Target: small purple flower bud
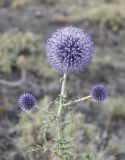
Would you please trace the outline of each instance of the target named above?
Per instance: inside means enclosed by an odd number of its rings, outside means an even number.
[[[25,110],[30,110],[34,108],[36,104],[36,100],[34,96],[32,94],[28,93],[23,93],[25,94],[21,95],[18,101],[18,106],[19,104],[20,109]]]
[[[54,33],[53,33],[51,38],[47,41],[46,51],[46,55],[47,55],[49,63],[53,66],[52,67],[59,71],[60,73],[75,74],[85,70],[84,69],[89,65],[92,59],[94,49],[93,48],[93,42],[92,42],[90,37],[80,29],[75,27],[66,27],[59,29]]]
[[[107,97],[107,89],[105,88],[106,87],[100,84],[97,84],[93,86],[91,90],[91,94],[92,98],[98,102],[100,102],[104,101]]]

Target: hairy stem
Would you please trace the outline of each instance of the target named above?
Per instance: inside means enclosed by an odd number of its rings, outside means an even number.
[[[61,93],[61,97],[62,97],[64,96],[66,87],[67,74],[64,74],[64,76],[62,80],[62,84]],[[59,118],[60,117],[63,104],[62,103],[62,98],[60,100],[60,103],[58,112],[57,117]]]
[[[63,102],[64,104],[63,99],[65,95],[66,83],[67,78],[67,74],[65,73],[63,78],[62,81],[61,95],[60,100],[59,107],[57,115],[58,119],[59,119],[58,124],[58,139],[62,139],[63,137],[63,133],[62,120],[62,112]],[[59,146],[60,148],[62,147],[60,146]]]
[[[87,100],[91,98],[91,95],[84,97],[73,101],[65,104],[62,106],[66,106],[70,105],[83,101]]]

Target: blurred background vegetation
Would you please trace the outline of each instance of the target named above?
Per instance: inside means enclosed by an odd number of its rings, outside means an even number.
[[[18,108],[17,103],[19,95],[25,92],[30,92],[36,96],[41,107],[46,105],[60,93],[60,84],[59,79],[61,76],[49,66],[45,54],[45,46],[47,38],[58,28],[63,26],[72,25],[81,28],[91,35],[95,46],[95,53],[93,62],[84,73],[77,76],[72,76],[68,78],[69,98],[74,99],[77,97],[82,97],[89,94],[90,89],[92,85],[99,82],[106,85],[109,93],[109,97],[105,104],[81,103],[75,106],[76,113],[79,118],[76,120],[74,125],[67,132],[73,137],[75,145],[74,153],[78,154],[81,152],[87,152],[92,153],[96,160],[125,160],[125,97],[125,14],[125,0],[39,0],[0,0],[0,160],[42,160],[52,160],[49,154],[36,153],[31,156],[25,152],[33,145],[38,144],[42,144],[42,140],[39,131],[43,117],[36,109],[30,112],[21,112]],[[51,139],[55,131],[51,131],[52,134],[48,135],[48,140],[51,144]]]

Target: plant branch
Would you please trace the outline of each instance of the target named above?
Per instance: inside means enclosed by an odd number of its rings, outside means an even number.
[[[59,108],[57,116],[59,118],[61,113],[62,107],[63,106],[62,103],[62,99],[64,95],[66,86],[67,74],[64,74],[64,76],[62,80],[62,84],[61,93],[62,98],[61,96]]]
[[[91,98],[91,95],[85,97],[72,101],[73,102],[69,102],[63,105],[64,106],[72,105],[73,104],[83,101],[87,100]]]

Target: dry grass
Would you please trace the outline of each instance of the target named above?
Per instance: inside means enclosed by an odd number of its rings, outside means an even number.
[[[60,0],[10,0],[12,1],[8,0],[0,0],[0,5],[1,7],[6,6],[10,6],[16,8],[14,7],[18,7],[26,5],[30,5],[43,4],[54,4],[58,2]]]
[[[121,98],[111,98],[113,99],[109,99],[109,101],[105,104],[104,109],[104,110],[109,117],[112,118],[125,118],[125,100]]]
[[[104,3],[97,5],[95,5],[87,7],[82,6],[78,5],[74,5],[74,4],[70,6],[66,7],[66,11],[68,12],[68,16],[62,14],[54,15],[53,16],[52,21],[55,23],[77,23],[86,21],[90,23],[94,23],[99,25],[100,27],[104,28],[108,28],[108,29],[113,31],[116,32],[118,31],[125,26],[125,2],[123,3],[118,3],[120,4],[114,3],[115,4],[110,3],[106,4]]]

